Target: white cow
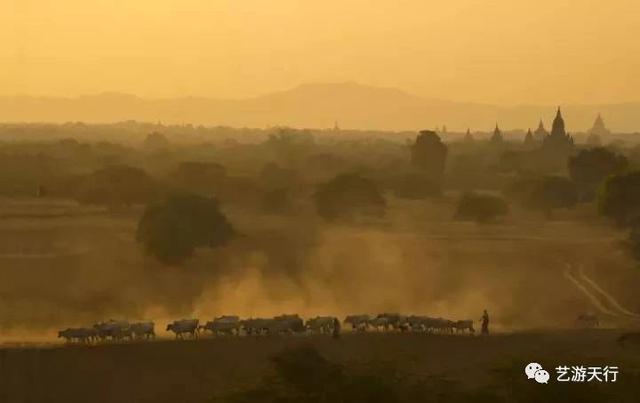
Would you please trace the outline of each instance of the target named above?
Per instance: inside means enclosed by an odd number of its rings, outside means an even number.
[[[214,335],[220,334],[227,335],[238,335],[240,330],[241,324],[240,320],[238,316],[223,316],[216,318],[212,321],[208,321],[204,326],[200,326],[199,329],[205,331],[210,331]]]
[[[332,333],[334,330],[336,319],[335,317],[316,317],[307,320],[305,324],[305,329],[312,333],[318,333],[323,334]]]
[[[353,331],[366,331],[370,324],[371,316],[364,314],[358,315],[350,315],[345,318],[344,323],[351,325]]]
[[[68,328],[58,332],[58,337],[63,338],[70,343],[76,341],[80,343],[88,344],[96,338],[96,330],[89,328]]]

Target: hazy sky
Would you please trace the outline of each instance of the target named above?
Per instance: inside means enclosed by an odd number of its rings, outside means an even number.
[[[110,91],[126,92],[148,97],[193,95],[219,97],[247,97],[311,82],[356,81],[365,84],[396,87],[427,97],[506,104],[517,103],[619,102],[640,99],[640,2],[634,0],[291,0],[0,0],[0,94],[73,95]]]

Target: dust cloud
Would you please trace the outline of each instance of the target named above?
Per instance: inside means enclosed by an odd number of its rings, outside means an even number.
[[[2,340],[41,341],[55,339],[57,329],[75,326],[87,326],[105,319],[154,320],[161,336],[168,321],[185,317],[198,317],[202,322],[220,315],[238,315],[244,317],[266,317],[286,313],[297,313],[304,317],[323,315],[345,316],[349,314],[393,312],[478,321],[483,309],[489,309],[493,329],[508,331],[531,328],[547,328],[571,326],[577,315],[592,310],[590,303],[563,275],[563,261],[581,262],[596,279],[604,278],[595,268],[604,267],[623,276],[630,266],[626,256],[615,252],[614,234],[563,223],[514,227],[508,224],[488,226],[444,220],[411,226],[408,218],[391,218],[392,222],[346,225],[320,223],[304,215],[262,222],[258,217],[239,219],[241,236],[223,248],[201,250],[183,266],[166,266],[145,255],[133,237],[135,226],[132,217],[67,218],[31,228],[16,224],[11,231],[5,227],[3,237],[16,244],[31,244],[36,237],[43,250],[56,244],[54,258],[37,251],[38,259],[3,255],[0,273],[0,321]],[[635,301],[625,281],[602,285],[634,308]]]

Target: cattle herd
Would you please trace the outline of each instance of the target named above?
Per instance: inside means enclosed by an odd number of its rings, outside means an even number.
[[[385,313],[377,315],[350,315],[341,323],[336,317],[321,316],[304,320],[297,314],[276,316],[272,318],[257,318],[241,319],[237,316],[220,316],[201,325],[199,319],[181,319],[168,324],[165,330],[174,334],[176,339],[191,338],[196,339],[201,334],[209,334],[213,336],[247,336],[301,334],[339,334],[342,323],[353,332],[384,331],[435,333],[442,334],[465,333],[471,334],[475,332],[472,320],[460,320],[456,321],[425,316],[409,316],[392,313]],[[59,331],[58,337],[67,341],[86,344],[111,341],[128,341],[153,339],[156,335],[154,322],[144,322],[130,323],[126,321],[109,320],[95,324],[91,327],[69,328]]]

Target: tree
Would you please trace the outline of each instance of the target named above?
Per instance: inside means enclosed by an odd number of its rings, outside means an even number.
[[[222,165],[211,162],[206,162],[189,161],[180,163],[176,169],[169,174],[169,179],[173,186],[185,191],[199,194],[209,196],[213,194],[216,186],[220,184],[226,177],[226,169]]]
[[[640,171],[634,171],[628,173],[611,176],[605,182],[599,196],[598,207],[601,214],[614,220],[620,225],[627,225],[640,217]]]
[[[75,198],[82,203],[91,204],[106,205],[112,208],[137,204],[146,204],[158,195],[158,184],[144,170],[126,165],[113,165],[95,171],[91,174],[81,179],[75,191]]]
[[[540,209],[550,216],[554,209],[567,208],[573,208],[577,203],[578,197],[577,188],[574,182],[566,178],[557,176],[547,176],[538,181],[534,185],[529,196],[529,203],[532,208]]]
[[[281,214],[285,213],[290,210],[291,206],[291,191],[287,188],[280,188],[272,190],[266,190],[263,194],[261,199],[261,203],[262,209],[265,213],[274,214]]]
[[[305,159],[312,148],[315,141],[313,135],[308,131],[283,128],[279,128],[276,132],[269,135],[266,145],[273,153],[278,162],[287,167],[294,167],[298,165]]]
[[[170,146],[170,142],[164,134],[157,132],[153,132],[148,134],[143,142],[143,147],[150,149],[155,150],[168,148]]]
[[[636,221],[633,225],[628,238],[627,242],[630,251],[633,257],[636,261],[640,262],[640,222]]]
[[[599,147],[580,151],[580,153],[570,158],[568,164],[569,173],[571,177],[580,187],[585,199],[590,200],[595,198],[597,188],[608,176],[624,172],[628,167],[628,160],[622,155],[620,155],[601,147]]]
[[[508,210],[507,204],[503,198],[495,196],[470,192],[463,194],[458,203],[455,218],[461,220],[473,220],[477,222],[489,222],[494,220],[498,217],[507,214]]]
[[[357,174],[348,173],[339,175],[327,183],[319,187],[318,191],[314,195],[314,199],[318,213],[327,220],[332,220],[340,218],[349,218],[357,214],[361,214],[373,216],[381,216],[385,214],[386,202],[378,188],[374,182]]]
[[[445,165],[448,151],[446,146],[435,132],[427,130],[423,130],[417,137],[415,142],[411,147],[411,164],[416,168],[424,172],[427,176],[429,182],[441,189],[443,182]]]
[[[217,247],[226,243],[234,235],[234,230],[225,216],[220,212],[217,200],[192,194],[172,194],[162,201],[148,206],[139,222],[137,232],[137,238],[144,246],[147,252],[163,262],[169,264],[180,264],[192,255],[197,247]]]
[[[298,181],[298,175],[295,170],[288,168],[283,168],[275,162],[271,162],[264,165],[263,166],[260,173],[260,178],[262,185],[269,189],[274,190],[290,186]]]
[[[408,173],[403,175],[398,178],[398,183],[395,184],[395,193],[397,197],[409,199],[423,199],[428,197],[441,195],[441,186],[432,182],[429,176],[422,172],[414,172],[412,173]]]
[[[565,208],[572,208],[577,204],[578,196],[577,188],[574,182],[567,178],[555,176],[535,177],[526,176],[520,178],[512,183],[505,189],[505,193],[520,204],[528,208],[544,211],[549,217],[554,209]]]

